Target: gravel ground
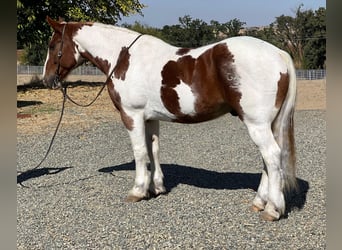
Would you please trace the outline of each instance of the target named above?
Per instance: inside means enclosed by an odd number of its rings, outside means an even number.
[[[298,177],[301,192],[290,200],[286,218],[276,222],[263,222],[257,214],[249,211],[249,205],[254,196],[260,177],[262,162],[260,154],[250,139],[244,126],[238,119],[228,116],[209,122],[195,125],[184,125],[168,123],[161,123],[161,160],[168,194],[137,203],[125,203],[124,199],[134,180],[134,163],[129,138],[122,124],[113,118],[86,130],[62,129],[58,133],[51,153],[40,169],[30,172],[24,172],[35,166],[43,157],[50,141],[52,133],[36,135],[28,135],[18,134],[17,151],[18,170],[25,171],[17,176],[17,249],[326,249],[326,126],[325,111],[297,111],[295,115],[298,171]]]

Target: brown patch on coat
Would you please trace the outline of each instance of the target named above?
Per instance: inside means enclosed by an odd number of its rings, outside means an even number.
[[[109,72],[109,68],[110,70],[111,63],[108,62],[108,60],[105,60],[99,57],[93,57],[90,53],[86,51],[87,52],[80,52],[81,56],[85,58],[91,62],[99,69],[105,74],[107,75]]]
[[[109,95],[113,103],[116,108],[120,113],[121,119],[126,128],[131,131],[134,127],[134,123],[133,119],[129,116],[127,114],[122,108],[121,98],[119,94],[114,88],[112,81],[109,81],[109,82],[107,85]]]
[[[51,19],[47,17],[47,21],[54,30],[54,33],[49,43],[49,59],[46,63],[44,81],[50,88],[55,78],[58,65],[60,65],[59,72],[60,80],[64,80],[71,70],[76,66],[77,62],[74,57],[76,50],[76,45],[72,39],[75,34],[81,29],[85,26],[91,26],[94,24],[90,22],[58,22]],[[61,49],[62,55],[59,59],[58,54]],[[64,35],[62,34],[64,29]]]
[[[169,112],[177,116],[182,116],[181,109],[179,102],[179,98],[177,92],[172,88],[166,87],[162,87],[161,92],[161,97],[165,106]]]
[[[176,51],[176,55],[182,56],[188,54],[189,53],[191,49],[189,48],[180,48]]]
[[[218,44],[213,54],[214,59],[215,58],[218,71],[218,81],[223,83],[224,89],[224,93],[226,101],[230,107],[230,113],[235,116],[239,116],[240,119],[243,120],[243,110],[240,104],[241,94],[238,90],[238,76],[236,73],[234,64],[234,56],[229,50],[226,44]]]
[[[177,60],[177,63],[179,71],[179,76],[183,82],[189,85],[191,85],[193,78],[195,67],[196,60],[190,56],[183,56]]]
[[[196,59],[189,55],[181,57],[176,61],[170,61],[165,64],[161,73],[162,77],[161,98],[166,109],[177,117],[175,121],[179,122],[188,123],[200,122],[212,119],[229,112],[234,115],[238,115],[242,119],[243,112],[239,102],[242,95],[236,90],[237,80],[235,70],[233,65],[234,59],[226,44],[222,43],[214,46],[203,53]],[[174,88],[181,83],[181,81],[189,85],[196,98],[195,105],[195,110],[196,114],[190,116],[181,112],[178,94]]]
[[[279,109],[282,105],[286,97],[289,85],[289,74],[287,73],[280,73],[280,78],[278,82],[278,86],[275,103],[275,107]]]
[[[129,65],[129,61],[130,55],[127,47],[122,47],[122,50],[121,50],[114,69],[114,74],[115,78],[123,80],[125,80],[126,73],[128,69]]]
[[[179,98],[177,93],[174,89],[177,85],[181,83],[181,81],[190,85],[192,81],[192,77],[195,65],[195,59],[190,56],[185,56],[180,58],[176,61],[169,61],[163,68],[162,73],[161,71],[162,78],[161,97],[163,101],[165,106],[170,113],[174,114],[179,117],[184,116],[181,112],[181,108],[179,102]]]

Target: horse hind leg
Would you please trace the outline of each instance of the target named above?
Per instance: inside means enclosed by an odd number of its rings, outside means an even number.
[[[262,155],[266,168],[264,169],[260,185],[256,196],[253,202],[254,210],[263,210],[261,213],[261,217],[265,220],[277,220],[285,213],[285,201],[283,191],[283,184],[282,175],[280,167],[281,162],[280,160],[281,150],[274,138],[270,124],[256,125],[247,123],[248,130],[251,137],[258,147]]]
[[[164,177],[160,166],[159,155],[159,121],[152,121],[152,120],[146,122],[146,134],[145,132],[146,137],[146,141],[150,163],[152,180],[150,183],[149,190],[152,194],[156,196],[158,195],[166,192],[166,190],[163,183],[163,179]]]
[[[265,162],[264,163],[264,168],[262,171],[261,180],[258,188],[257,193],[252,203],[251,210],[257,212],[264,210],[265,206],[267,202],[268,196],[268,181],[267,168]]]

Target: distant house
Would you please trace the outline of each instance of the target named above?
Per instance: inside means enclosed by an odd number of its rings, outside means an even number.
[[[256,32],[262,30],[266,29],[264,28],[269,28],[269,26],[253,26],[251,27],[245,27],[240,29],[239,34],[240,35],[245,35],[249,32]]]

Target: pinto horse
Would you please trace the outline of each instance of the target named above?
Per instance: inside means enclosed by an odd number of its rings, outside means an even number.
[[[44,84],[51,88],[62,88],[61,82],[72,70],[88,60],[98,67],[107,77],[107,89],[114,104],[120,113],[122,121],[128,132],[131,140],[136,166],[135,183],[125,200],[135,202],[147,198],[151,194],[158,195],[164,193],[163,175],[159,160],[159,121],[165,121],[183,123],[195,123],[207,121],[228,113],[238,117],[246,126],[250,136],[260,150],[264,163],[260,184],[251,206],[252,210],[261,212],[261,217],[266,220],[278,220],[285,212],[285,194],[295,191],[297,184],[295,174],[295,153],[293,120],[296,92],[296,80],[295,69],[291,58],[287,53],[264,41],[255,38],[244,36],[229,38],[216,43],[193,49],[174,47],[155,37],[141,34],[124,28],[92,22],[58,22],[47,17],[48,22],[54,31],[48,49],[47,57],[44,68]],[[150,170],[146,165],[150,159]]]

